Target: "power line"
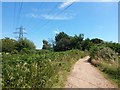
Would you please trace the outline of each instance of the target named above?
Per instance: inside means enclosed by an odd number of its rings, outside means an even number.
[[[20,9],[20,3],[18,2],[16,2],[17,6],[16,4],[16,26],[18,26],[18,22]]]
[[[48,14],[48,15],[55,11],[56,9],[60,4],[59,3],[55,5],[56,6],[52,8],[54,9],[52,10],[46,14]]]
[[[21,13],[23,5],[23,1],[22,3],[21,1],[20,8],[18,15],[19,15],[18,18],[18,24],[17,22],[18,26],[20,23]]]
[[[17,17],[18,15],[17,19],[17,23],[16,24],[19,25],[20,23],[21,18],[20,20],[21,16],[23,5],[23,0],[21,0],[20,4],[19,5],[20,8],[18,8],[18,13]],[[20,30],[16,32],[14,32],[14,34],[18,34],[18,38],[21,39],[23,39],[23,35],[27,33],[24,32],[25,27],[24,29],[22,26],[18,28],[16,28]],[[14,8],[15,6],[14,13],[14,18],[16,15],[15,16],[16,6],[16,2],[15,4]],[[15,22],[13,23],[15,24]],[[15,18],[14,19],[15,21]]]
[[[45,3],[41,2],[40,1],[40,6],[38,8],[40,9],[43,5]],[[25,26],[29,27],[31,27],[29,26],[33,23],[32,22],[31,20],[30,23],[29,23]]]
[[[15,6],[14,10],[15,14],[13,15],[15,16],[14,19],[14,27],[15,29],[18,23],[18,21],[19,13],[18,15],[19,11],[19,3],[17,2],[15,2],[15,4],[14,8]]]
[[[59,3],[54,6],[56,7],[52,7],[54,8],[50,10],[47,14],[48,15],[49,15],[56,10],[56,9],[59,5]],[[36,24],[32,27],[35,28],[35,26],[38,26]],[[41,22],[40,20],[39,24]]]
[[[65,8],[60,12],[55,15],[54,18],[62,13],[74,4],[76,2],[74,2],[72,3]],[[42,28],[50,22],[52,20],[49,20],[41,26],[42,27],[38,29],[41,29]]]
[[[15,24],[16,12],[15,14],[16,10],[16,2],[14,2],[14,10],[13,21],[13,30],[15,26]]]

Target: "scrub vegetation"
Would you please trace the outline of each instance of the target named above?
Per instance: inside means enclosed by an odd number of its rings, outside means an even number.
[[[2,87],[5,88],[51,88],[56,87],[56,88],[60,87],[64,87],[64,82],[72,67],[76,61],[83,57],[88,55],[91,57],[89,61],[92,64],[97,67],[103,72],[108,75],[109,79],[110,78],[120,86],[120,65],[119,67],[120,61],[120,45],[119,43],[107,42],[97,38],[91,39],[88,38],[84,39],[84,34],[74,35],[76,36],[70,36],[63,32],[61,32],[55,36],[55,40],[50,41],[44,40],[43,41],[43,46],[41,50],[37,50],[35,47],[34,43],[26,38],[22,38],[18,40],[16,40],[8,38],[4,38],[0,40],[0,45],[1,49],[0,49],[2,57]]]

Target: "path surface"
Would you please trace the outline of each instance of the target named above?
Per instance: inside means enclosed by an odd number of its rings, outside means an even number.
[[[68,77],[67,81],[66,82],[65,88],[115,88],[115,86],[111,84],[108,80],[107,81],[105,77],[104,79],[104,76],[100,73],[101,72],[89,63],[86,61],[91,57],[87,56],[83,58],[78,61],[77,61],[72,70],[69,76]]]

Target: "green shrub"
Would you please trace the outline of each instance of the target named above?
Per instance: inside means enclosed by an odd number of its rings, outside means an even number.
[[[90,51],[90,55],[92,58],[88,61],[90,61],[92,65],[96,66],[103,72],[108,75],[108,77],[112,79],[113,81],[117,83],[120,88],[120,80],[119,82],[120,78],[120,67],[117,66],[120,64],[120,57],[119,59],[118,54],[114,53],[116,52],[111,49],[111,48],[99,45],[95,45],[97,46],[93,46]]]
[[[50,53],[52,51],[48,50],[37,50],[36,52],[37,54],[41,54]]]
[[[22,54],[10,54],[8,55],[4,54],[3,56],[3,60],[2,67],[3,65],[2,76],[2,87],[5,88],[47,88],[60,87],[64,86],[64,82],[67,76],[67,74],[70,70],[73,64],[82,56],[82,57],[85,56],[84,52],[82,52],[78,50],[69,50],[71,51],[61,52],[57,52],[43,53],[42,51],[42,54],[31,54],[33,55],[26,54],[20,55]]]
[[[95,59],[98,60],[102,59],[107,60],[118,60],[118,56],[111,48],[99,45],[94,45],[96,46],[91,47],[90,52],[90,56]]]
[[[33,42],[25,38],[23,39],[19,39],[16,44],[15,46],[17,51],[20,52],[29,50],[32,51],[30,50],[35,50],[35,46]]]
[[[13,54],[18,54],[18,51],[16,50],[14,50],[10,53]]]

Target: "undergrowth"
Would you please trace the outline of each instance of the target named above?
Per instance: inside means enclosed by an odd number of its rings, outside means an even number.
[[[18,54],[7,54],[9,55],[3,54],[2,67],[3,65],[2,72],[2,87],[5,88],[52,88],[54,87],[59,88],[64,86],[64,82],[66,79],[66,77],[72,66],[78,59],[85,56],[85,53],[81,51],[77,50],[69,50],[71,51],[61,52],[51,52],[41,53],[30,55],[26,54],[22,55]]]
[[[94,46],[93,46],[90,51],[90,53],[91,59],[89,60],[91,63],[93,65],[97,67],[103,72],[114,82],[118,85],[119,88],[120,86],[120,57],[118,57],[118,54],[114,51],[111,49],[107,47],[101,46],[96,46],[98,45]]]

